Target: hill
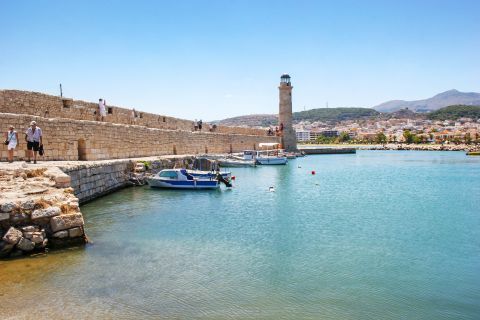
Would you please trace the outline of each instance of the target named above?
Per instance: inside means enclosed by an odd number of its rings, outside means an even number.
[[[461,118],[471,118],[476,120],[480,119],[480,106],[462,105],[453,105],[451,106],[445,107],[430,113],[427,116],[428,119],[433,120],[455,120]]]
[[[416,112],[427,112],[437,110],[444,107],[454,105],[480,105],[480,93],[470,92],[461,92],[457,90],[450,90],[439,94],[427,99],[414,101],[394,100],[383,103],[374,107],[375,110],[382,112],[393,112],[398,110],[407,108]]]
[[[310,121],[337,122],[345,120],[366,118],[379,115],[380,113],[372,109],[362,108],[319,108],[293,113],[293,122],[306,121]],[[278,125],[278,116],[271,114],[260,114],[256,115],[249,115],[241,116],[214,121],[212,123],[229,126],[265,127]]]
[[[256,114],[252,115],[239,116],[211,122],[221,125],[230,126],[237,126],[260,127],[265,127],[274,126],[278,124],[278,116],[273,114]]]
[[[359,119],[364,118],[373,117],[379,115],[379,112],[373,109],[365,108],[318,108],[305,111],[297,112],[293,112],[293,117],[294,121],[303,121],[307,120],[309,121],[338,122],[345,120]]]

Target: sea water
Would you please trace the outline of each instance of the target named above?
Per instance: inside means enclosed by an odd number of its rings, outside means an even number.
[[[480,158],[468,157],[462,152],[360,151],[356,154],[310,156],[289,161],[288,165],[231,169],[236,178],[233,190],[201,191],[162,190],[139,187],[125,189],[82,206],[88,236],[94,243],[86,247],[52,252],[42,256],[0,262],[0,317],[7,318],[223,319],[480,319]]]

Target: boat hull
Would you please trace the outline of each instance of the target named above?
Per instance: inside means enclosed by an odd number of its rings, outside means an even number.
[[[257,161],[258,164],[265,165],[283,165],[287,164],[287,160],[288,161],[286,157],[271,157],[265,158],[257,157],[256,161]]]
[[[165,179],[155,178],[151,178],[147,180],[150,187],[158,188],[181,189],[216,189],[220,186],[217,180],[200,180],[178,181]]]

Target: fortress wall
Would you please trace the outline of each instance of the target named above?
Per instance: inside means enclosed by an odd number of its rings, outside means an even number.
[[[23,133],[27,128],[31,120],[35,120],[40,128],[42,128],[44,136],[44,144],[46,152],[43,160],[102,160],[174,154],[193,154],[237,152],[247,149],[258,148],[258,144],[262,142],[278,142],[278,138],[264,136],[227,133],[194,132],[188,131],[160,129],[134,125],[127,125],[93,121],[58,118],[47,118],[36,116],[0,113],[0,128],[5,132],[9,125],[14,125],[19,135],[20,143],[16,150],[16,159],[25,157],[26,144]],[[0,147],[0,160],[7,160],[7,148],[3,143]]]
[[[62,118],[80,120],[88,120],[93,121],[97,120],[96,112],[98,106],[97,102],[88,102],[59,97],[40,93],[15,90],[0,90],[0,113],[8,113],[34,115],[46,118]],[[133,121],[137,125],[153,128],[177,130],[192,131],[194,127],[193,121],[149,113],[136,110],[138,117]],[[107,100],[107,105],[108,113],[105,119],[106,122],[121,124],[132,124],[132,108],[123,108],[109,105]],[[218,126],[215,132],[224,133],[256,135],[266,135],[263,130],[238,127],[234,127]],[[206,124],[203,131],[208,131],[208,125]]]

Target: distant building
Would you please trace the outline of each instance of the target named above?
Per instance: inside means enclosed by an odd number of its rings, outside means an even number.
[[[310,141],[310,131],[304,130],[298,130],[297,132],[296,130],[296,135],[297,141]]]
[[[338,130],[324,130],[319,133],[325,137],[338,137],[340,133],[339,132]]]

